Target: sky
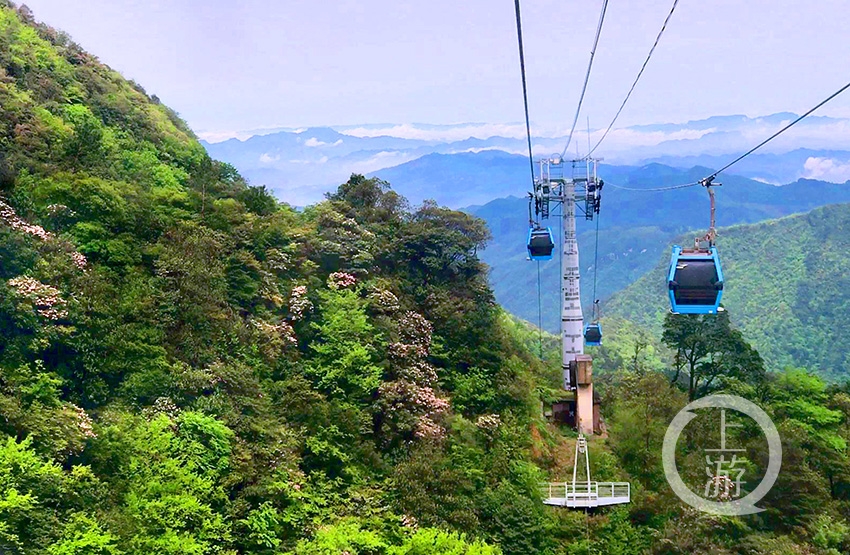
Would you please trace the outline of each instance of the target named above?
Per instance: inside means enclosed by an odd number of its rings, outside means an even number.
[[[80,45],[179,112],[200,135],[212,138],[246,130],[388,123],[516,123],[524,118],[513,1],[499,0],[25,0],[37,19],[69,33]],[[803,112],[850,80],[850,11],[845,0],[680,0],[669,27],[617,126],[684,121],[725,114],[764,115],[782,111]],[[601,8],[601,0],[524,0],[522,7],[531,117],[535,131],[551,135],[570,130]],[[672,4],[672,0],[611,0],[609,4],[580,123],[606,127],[631,84]],[[850,91],[818,113],[850,118]]]

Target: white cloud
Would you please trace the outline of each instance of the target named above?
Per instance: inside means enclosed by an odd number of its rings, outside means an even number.
[[[403,139],[442,142],[460,141],[472,138],[485,139],[496,137],[519,139],[525,139],[525,124],[494,124],[462,123],[464,124],[433,126],[419,126],[415,124],[401,124],[378,127],[369,126],[341,127],[336,129],[343,134],[363,138],[372,138],[382,136],[389,136]],[[664,141],[682,139],[696,139],[715,130],[695,130],[683,129],[672,132],[651,132],[625,128],[612,130],[605,143],[622,147],[649,145],[654,145]],[[199,137],[211,143],[221,142],[233,138],[243,141],[253,136],[265,135],[280,131],[288,131],[298,134],[303,133],[306,129],[269,128],[243,131],[221,131],[199,132]],[[532,134],[538,138],[564,140],[570,128],[561,125],[537,126],[532,125]],[[312,137],[302,141],[306,147],[339,146],[344,141],[340,139],[332,143],[327,143]],[[576,130],[573,142],[586,146],[587,138],[586,131]],[[591,132],[591,140],[597,140],[604,132],[600,129]]]
[[[323,156],[318,159],[293,159],[286,161],[290,164],[302,165],[315,164],[324,164],[328,162],[329,158],[327,156]]]
[[[750,179],[751,179],[758,182],[771,185],[779,185],[781,184],[775,182],[775,180],[772,181],[766,178],[760,177],[750,177]]]
[[[243,130],[196,131],[197,137],[212,144],[225,141],[234,138],[243,141],[255,136],[262,136],[284,131],[287,132],[300,133],[306,130],[306,128],[301,128],[295,129],[288,127],[269,127],[267,128],[262,128]]]
[[[211,144],[222,142],[235,138],[241,141],[243,141],[257,134],[256,132],[242,131],[211,131],[209,132],[196,132],[199,138]]]
[[[524,124],[478,124],[472,123],[422,128],[412,124],[402,124],[379,128],[367,127],[344,128],[339,131],[344,134],[363,138],[383,136],[388,136],[406,139],[447,142],[464,140],[470,138],[484,139],[495,136],[511,138],[521,138],[525,136],[525,129]]]
[[[785,123],[766,118],[748,118],[740,117],[708,122],[711,128],[703,128],[706,124],[675,123],[653,128],[644,126],[612,129],[596,155],[605,157],[609,163],[633,163],[648,158],[667,155],[680,156],[706,154],[730,154],[748,149],[773,133]],[[486,142],[475,147],[482,149],[496,149],[525,154],[525,127],[524,123],[465,123],[446,125],[407,124],[334,126],[336,130],[345,135],[364,138],[387,136],[403,139],[428,141],[434,143],[461,141],[474,138],[484,141],[492,137],[502,137],[511,141]],[[850,150],[850,119],[807,119],[765,146],[762,152],[783,153],[799,148],[842,150]],[[532,126],[535,156],[562,152],[569,128],[565,124],[536,125]],[[216,142],[235,137],[241,140],[256,135],[262,135],[282,128],[245,131],[200,132],[200,136],[210,142]],[[326,148],[342,144],[343,139],[327,143],[309,135],[309,130],[288,128],[289,132],[302,133],[298,138],[301,145],[314,148]],[[587,151],[588,132],[577,128],[570,149],[572,155],[578,147],[579,155]],[[590,132],[590,144],[596,144],[605,129],[597,129]]]
[[[850,162],[845,162],[839,161],[829,158],[813,157],[809,157],[804,164],[804,172],[803,177],[822,180],[837,183],[843,183],[850,180]]]
[[[708,134],[716,132],[716,127],[702,130],[684,128],[674,131],[647,131],[629,128],[612,129],[605,140],[605,150],[620,150],[632,147],[645,146],[655,146],[667,141],[690,140],[697,140]],[[574,142],[578,142],[582,146],[587,144],[587,132],[574,135]],[[605,130],[597,130],[590,133],[591,144],[595,144],[602,136]]]
[[[270,164],[280,160],[280,156],[278,155],[272,156],[268,153],[264,153],[260,156],[259,161],[263,164]]]
[[[475,138],[484,140],[493,137],[500,137],[521,140],[525,139],[525,124],[462,124],[431,127],[421,127],[415,124],[400,124],[382,127],[366,126],[338,129],[341,133],[363,138],[371,138],[381,136],[390,136],[403,139],[439,142],[452,142]],[[624,128],[612,130],[607,136],[604,149],[607,153],[622,151],[635,147],[652,146],[668,141],[701,139],[704,135],[717,131],[717,129],[689,129],[684,127],[671,131],[647,131],[640,129]],[[569,129],[562,126],[551,126],[545,127],[532,125],[532,132],[535,138],[535,155],[560,151],[565,143]],[[587,131],[575,130],[570,151],[577,145],[581,152],[586,151],[588,140]],[[597,129],[590,132],[591,143],[595,144],[602,136],[604,129]],[[502,147],[484,147],[470,151],[471,152],[495,148],[509,152],[524,153],[524,151]]]
[[[477,148],[473,147],[475,148],[471,148],[460,150],[455,150],[448,152],[448,154],[469,153],[476,153],[492,151],[504,152],[510,154],[527,155],[527,150],[521,149],[514,149],[498,147],[487,147]],[[537,149],[533,149],[533,151]]]
[[[330,144],[332,146],[338,146],[342,144],[344,140],[340,139],[332,143],[329,143],[321,141],[315,138],[309,138],[303,143],[307,147],[317,147],[326,146]]]

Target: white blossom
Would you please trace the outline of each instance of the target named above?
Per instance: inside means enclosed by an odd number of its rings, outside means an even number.
[[[59,320],[67,317],[68,313],[66,309],[67,303],[61,296],[59,290],[49,285],[44,284],[34,278],[27,276],[18,276],[18,277],[8,280],[7,284],[11,287],[17,296],[32,303],[39,315],[49,320]]]
[[[328,286],[333,290],[345,288],[352,286],[356,283],[356,278],[351,274],[344,272],[335,272],[330,274],[328,281]]]
[[[307,287],[304,285],[293,287],[290,295],[289,306],[290,315],[293,320],[299,320],[303,318],[305,314],[313,308],[313,304],[307,296]]]

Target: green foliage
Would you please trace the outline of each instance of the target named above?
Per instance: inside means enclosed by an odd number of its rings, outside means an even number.
[[[87,498],[93,477],[85,467],[76,467],[68,473],[55,463],[43,459],[32,448],[30,440],[18,441],[9,437],[0,444],[0,548],[14,553],[38,553],[49,545],[65,520],[86,501],[96,504],[97,498]]]
[[[307,374],[315,378],[317,387],[331,396],[343,396],[361,401],[368,399],[381,383],[382,369],[375,364],[376,344],[380,338],[376,336],[365,310],[365,304],[354,290],[342,289],[321,292],[319,309],[322,317],[312,324],[317,336],[311,347],[315,355]]]
[[[550,522],[545,513],[542,504],[535,494],[536,481],[527,489],[518,487],[510,483],[502,483],[498,487],[487,492],[479,500],[482,513],[482,527],[487,531],[488,535],[500,545],[506,555],[513,555],[543,553],[554,546],[549,533]]]
[[[73,130],[71,137],[65,143],[65,155],[77,164],[89,165],[93,162],[97,162],[104,152],[104,125],[85,105],[76,104],[65,107],[63,117],[66,123],[70,125]]]
[[[228,467],[229,431],[210,417],[184,412],[174,432],[175,423],[165,415],[160,415],[149,422],[136,422],[124,437],[122,445],[112,444],[105,448],[107,452],[120,449],[116,455],[123,459],[117,474],[124,477],[121,488],[124,492],[121,512],[129,537],[124,540],[131,553],[212,553],[220,551],[231,539],[223,514],[217,510],[225,496],[219,480]]]
[[[431,528],[421,528],[399,540],[391,540],[374,531],[364,528],[360,521],[353,519],[344,519],[338,523],[320,528],[312,539],[301,541],[293,551],[294,555],[335,555],[339,553],[348,553],[352,555],[500,555],[502,551],[498,548],[478,540],[469,541],[465,534],[451,533]]]
[[[464,534],[454,533],[448,533],[440,530],[424,528],[418,530],[399,547],[390,547],[388,554],[393,555],[498,555],[502,552],[498,548],[478,540],[468,541]]]
[[[614,450],[626,471],[647,487],[658,490],[666,484],[661,461],[661,454],[664,436],[669,422],[687,402],[687,397],[670,385],[669,381],[660,373],[651,372],[644,374],[627,374],[622,377],[622,381],[615,386],[616,396],[612,412],[612,419],[610,430]]]
[[[850,528],[846,521],[837,519],[829,515],[824,514],[817,517],[811,526],[812,534],[812,543],[818,547],[828,550],[832,553],[839,553],[847,550],[850,545]]]
[[[108,532],[94,519],[82,513],[77,513],[72,516],[70,521],[65,525],[61,539],[49,547],[47,553],[51,555],[122,555],[123,551],[118,548],[116,544],[117,538]]]
[[[372,531],[362,529],[360,523],[354,520],[348,520],[332,526],[324,527],[318,530],[314,538],[308,541],[299,542],[294,551],[294,555],[328,555],[345,552],[351,553],[351,555],[382,555],[387,552],[388,545],[378,534]]]
[[[280,546],[281,540],[278,536],[280,527],[280,515],[271,502],[265,501],[258,509],[252,510],[242,522],[248,530],[248,539],[257,550],[270,549]]]
[[[763,377],[765,371],[761,357],[744,339],[741,332],[731,327],[728,313],[724,311],[716,315],[679,315],[669,314],[665,319],[662,340],[674,353],[674,363],[675,373],[672,380],[674,384],[680,379],[686,380],[689,401],[704,396],[730,380],[735,379],[750,383],[758,383]]]

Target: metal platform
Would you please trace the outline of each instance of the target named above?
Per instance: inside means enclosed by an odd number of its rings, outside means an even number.
[[[626,482],[558,482],[545,484],[542,488],[543,498],[543,503],[547,505],[574,508],[590,508],[620,504],[630,503],[630,484]]]

